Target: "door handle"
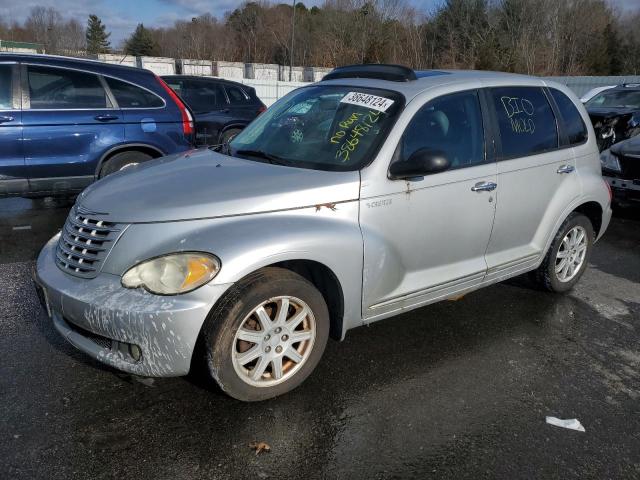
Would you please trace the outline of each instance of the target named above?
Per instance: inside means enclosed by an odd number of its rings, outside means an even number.
[[[230,112],[230,110],[228,109],[221,109],[220,112],[226,114]]]
[[[474,186],[470,189],[475,192],[484,191],[492,191],[497,188],[497,184],[496,183],[483,181],[484,182],[479,182],[474,185]]]
[[[563,165],[557,169],[557,173],[560,174],[567,174],[573,172],[575,169],[576,168],[571,165]]]
[[[109,114],[105,114],[103,115],[98,115],[93,118],[98,121],[105,122],[116,120],[120,117],[113,115]]]
[[[10,122],[14,120],[14,117],[10,116],[0,116],[0,123]]]

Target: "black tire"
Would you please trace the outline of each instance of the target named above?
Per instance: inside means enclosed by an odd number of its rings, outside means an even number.
[[[153,158],[150,154],[137,151],[125,151],[114,155],[103,163],[99,174],[99,178],[102,178],[110,174],[123,169],[129,166],[145,162]]]
[[[218,143],[224,144],[228,143],[237,135],[242,131],[241,129],[233,128],[223,132],[220,138],[220,142]]]
[[[594,230],[591,221],[584,215],[573,211],[567,218],[561,226],[556,234],[542,263],[535,271],[531,272],[531,277],[534,282],[543,289],[549,291],[559,293],[565,292],[573,288],[583,274],[587,267],[590,257],[594,240]],[[576,226],[581,226],[585,229],[587,237],[587,247],[584,260],[578,271],[572,279],[564,282],[559,279],[556,271],[556,264],[557,254],[563,240],[568,232]]]
[[[212,311],[204,324],[201,335],[203,349],[201,353],[205,372],[226,393],[236,399],[250,402],[268,399],[288,392],[299,386],[311,373],[318,363],[324,351],[329,333],[329,316],[327,306],[321,294],[314,285],[298,274],[282,268],[269,267],[260,270],[246,277],[231,288]],[[246,319],[257,306],[271,298],[286,295],[295,297],[305,302],[311,310],[315,319],[316,336],[308,356],[297,371],[291,373],[291,377],[278,384],[270,386],[257,386],[251,385],[241,378],[234,366],[232,358],[236,333]]]

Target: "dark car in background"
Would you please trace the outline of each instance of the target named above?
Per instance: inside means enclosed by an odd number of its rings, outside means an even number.
[[[640,135],[618,142],[608,149],[604,150],[601,154],[602,173],[612,190],[615,203],[619,206],[623,206],[640,205]]]
[[[266,110],[266,106],[258,97],[254,88],[240,83],[216,78],[181,75],[169,75],[161,77],[169,86],[176,91],[193,112],[195,117],[196,141],[197,146],[213,145],[227,143],[262,112]]]
[[[598,145],[601,152],[618,142],[632,137],[640,133],[640,83],[620,85],[597,94],[585,104],[594,128]]]
[[[194,136],[193,116],[182,100],[156,75],[147,70],[80,59],[42,55],[0,54],[0,196],[10,195],[39,196],[77,193],[93,181],[115,171],[158,157],[192,148]]]

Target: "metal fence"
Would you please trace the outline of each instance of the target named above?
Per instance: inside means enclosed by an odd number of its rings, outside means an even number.
[[[542,77],[568,86],[579,98],[593,88],[603,86],[613,86],[625,83],[640,83],[640,76],[556,76],[552,77]],[[292,82],[268,80],[246,79],[240,79],[234,78],[233,80],[238,81],[256,88],[256,92],[260,99],[268,106],[291,91],[302,86],[309,85],[307,82]]]
[[[552,77],[544,77],[544,78],[566,85],[579,97],[580,97],[593,88],[604,86],[613,86],[625,83],[640,83],[640,76],[556,76]]]

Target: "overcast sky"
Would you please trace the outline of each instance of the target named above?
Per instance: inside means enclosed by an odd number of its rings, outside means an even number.
[[[38,5],[51,6],[57,9],[65,16],[73,16],[84,24],[89,14],[94,13],[100,17],[112,33],[112,45],[116,46],[131,33],[137,24],[141,22],[148,26],[167,26],[179,19],[190,19],[195,16],[208,12],[222,18],[226,12],[234,9],[244,3],[239,0],[0,0],[0,18],[6,21],[17,21],[22,22],[27,16],[31,8]],[[432,11],[434,7],[440,4],[444,0],[409,0],[417,8]],[[640,7],[640,0],[608,0],[623,10],[629,10]],[[322,4],[322,0],[304,0],[305,5],[310,6]],[[285,3],[289,0],[279,0]]]

